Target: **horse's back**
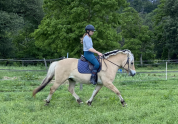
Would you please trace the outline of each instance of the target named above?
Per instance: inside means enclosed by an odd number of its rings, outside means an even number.
[[[65,59],[58,61],[56,68],[64,69],[70,71],[73,69],[74,69],[74,66],[76,68],[77,67],[78,59],[74,58],[68,58],[66,59]]]

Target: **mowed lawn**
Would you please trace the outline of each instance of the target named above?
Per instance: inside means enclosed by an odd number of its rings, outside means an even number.
[[[51,102],[49,106],[44,106],[44,99],[48,96],[50,87],[53,85],[50,84],[43,90],[37,94],[35,98],[32,97],[32,90],[39,86],[42,80],[45,76],[47,72],[22,72],[0,71],[0,124],[68,124],[178,124],[178,117],[178,79],[174,78],[170,80],[159,80],[159,76],[153,80],[150,80],[156,75],[150,74],[138,74],[134,77],[130,77],[125,74],[117,74],[114,84],[120,91],[128,106],[123,108],[118,97],[114,93],[108,89],[104,87],[101,89],[94,99],[92,106],[88,106],[85,102],[90,98],[95,87],[92,85],[83,85],[83,90],[80,90],[80,84],[76,84],[75,91],[81,98],[84,103],[82,105],[78,105],[74,98],[68,91],[68,85],[67,83],[58,88],[58,89],[54,94],[52,98]],[[176,77],[177,74],[172,74],[171,77]]]

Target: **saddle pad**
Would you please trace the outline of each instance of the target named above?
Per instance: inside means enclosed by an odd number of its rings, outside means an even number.
[[[78,62],[78,69],[79,73],[91,74],[93,72],[89,69],[89,65],[87,61],[83,61],[79,59]],[[101,66],[98,70],[98,73],[101,69]]]

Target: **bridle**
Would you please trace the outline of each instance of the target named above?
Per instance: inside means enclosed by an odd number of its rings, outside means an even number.
[[[125,64],[123,67],[126,71],[129,71],[130,70],[129,65],[129,61],[130,57],[129,59],[129,54],[128,54],[126,63]],[[119,68],[122,67],[109,60],[103,57],[101,59],[102,62],[102,59],[105,64],[107,68],[107,65],[104,60],[106,60],[115,65],[119,67]],[[125,69],[126,64],[128,64],[128,69]]]

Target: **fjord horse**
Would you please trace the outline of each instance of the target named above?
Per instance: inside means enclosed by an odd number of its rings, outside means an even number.
[[[125,106],[127,105],[121,95],[118,89],[114,86],[112,82],[114,81],[116,74],[119,68],[119,67],[123,67],[127,72],[130,76],[135,76],[136,72],[134,65],[134,57],[130,50],[114,50],[103,54],[102,64],[102,68],[100,72],[98,73],[98,77],[97,84],[90,99],[86,102],[90,106],[93,100],[93,99],[102,87],[104,86],[108,88],[114,92],[119,98],[122,105]],[[50,67],[49,67],[47,75],[40,86],[36,88],[33,92],[33,96],[40,91],[51,81],[55,74],[55,82],[51,88],[50,87],[50,92],[46,100],[46,105],[48,105],[53,94],[60,85],[62,85],[67,79],[69,82],[69,86],[68,91],[74,96],[76,100],[79,104],[83,103],[79,96],[75,93],[74,89],[76,82],[78,82],[84,84],[90,84],[90,78],[91,74],[83,74],[79,73],[77,68],[78,64],[78,59],[72,58],[68,58],[55,62],[51,63]]]

